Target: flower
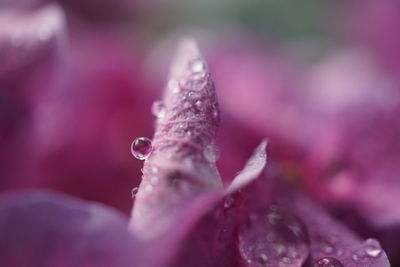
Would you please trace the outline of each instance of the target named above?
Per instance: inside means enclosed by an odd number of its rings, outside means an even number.
[[[72,199],[57,193],[31,192],[4,194],[0,200],[0,261],[7,266],[193,266],[323,266],[331,262],[331,266],[389,266],[388,260],[378,241],[371,239],[363,241],[343,225],[333,219],[311,200],[285,180],[276,163],[270,163],[266,170],[266,141],[262,142],[230,185],[224,188],[215,163],[217,156],[214,141],[219,122],[219,113],[215,87],[207,66],[194,41],[183,40],[171,69],[162,104],[165,111],[158,115],[153,152],[145,161],[142,180],[128,225],[128,218],[109,208],[82,200]]]

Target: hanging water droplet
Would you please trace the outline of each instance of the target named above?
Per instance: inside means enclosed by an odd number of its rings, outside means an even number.
[[[344,266],[338,259],[331,257],[325,257],[320,259],[315,262],[314,267],[344,267]]]
[[[153,186],[151,184],[147,184],[144,188],[145,192],[151,192],[153,190]]]
[[[250,214],[247,220],[242,225],[239,231],[239,251],[244,260],[251,260],[258,263],[252,266],[261,266],[265,265],[272,266],[301,266],[309,254],[308,236],[305,228],[295,216],[277,205],[271,205],[270,207],[266,207]],[[266,254],[268,263],[261,264],[260,254]],[[271,216],[268,215],[274,213],[273,223],[270,222]],[[293,231],[294,227],[297,230]]]
[[[139,137],[141,138],[136,138],[132,143],[131,148],[131,152],[133,155],[135,157],[140,160],[144,160],[145,159],[149,156],[152,151],[152,144],[151,140],[145,137]]]
[[[152,105],[152,109],[151,107],[152,113],[153,115],[158,118],[162,118],[165,117],[165,113],[166,114],[164,105],[162,101],[155,101]]]
[[[322,240],[321,243],[321,247],[320,247],[322,251],[323,252],[327,254],[329,254],[334,253],[335,249],[333,245],[330,241],[324,240]]]
[[[215,163],[218,160],[219,156],[219,152],[217,148],[213,145],[207,145],[203,152],[205,159],[211,163]]]
[[[138,187],[134,187],[131,191],[131,195],[132,199],[135,198],[136,195],[138,191]]]
[[[367,239],[364,243],[364,250],[366,254],[372,257],[377,257],[382,251],[382,249],[379,242],[375,239],[369,238],[371,239]]]

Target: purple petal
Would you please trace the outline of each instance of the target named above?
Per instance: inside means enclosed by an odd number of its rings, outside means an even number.
[[[35,150],[32,138],[36,129],[33,125],[38,111],[42,109],[43,100],[56,89],[63,77],[63,51],[65,27],[65,21],[64,14],[58,5],[52,4],[36,10],[19,11],[9,8],[1,8],[0,13],[0,144],[2,148],[0,154],[0,166],[2,177],[0,184],[0,190],[13,186],[19,186],[19,181],[31,176],[31,172],[28,171],[32,154]]]
[[[323,265],[327,260],[332,262],[339,261],[344,266],[389,266],[387,256],[376,240],[370,239],[364,242],[343,225],[331,218],[327,214],[305,197],[296,192],[296,190],[280,179],[281,175],[279,166],[273,163],[267,172],[267,177],[262,177],[241,190],[243,206],[238,218],[244,218],[239,234],[239,247],[243,260],[250,266],[261,266],[270,262],[274,266],[302,266],[302,264],[313,266],[320,259]],[[311,256],[307,259],[309,252]],[[329,257],[334,259],[324,259]]]
[[[127,218],[118,212],[105,206],[79,200],[55,193],[35,191],[5,194],[0,198],[0,261],[2,266],[16,267],[33,266],[118,266],[124,267],[133,265],[137,260],[138,244],[127,230]]]
[[[215,137],[219,122],[219,114],[215,88],[210,78],[206,64],[199,52],[195,43],[190,40],[183,40],[171,69],[170,76],[163,101],[157,103],[156,114],[158,118],[153,144],[154,148],[152,153],[145,163],[143,169],[143,179],[140,185],[132,215],[132,228],[142,235],[155,235],[164,231],[177,215],[177,213],[183,210],[182,205],[197,196],[205,192],[212,192],[222,188],[222,183],[215,165],[218,156],[214,143]]]
[[[300,195],[296,195],[291,204],[294,211],[306,226],[309,234],[311,246],[311,260],[317,261],[323,258],[328,257],[334,258],[339,261],[345,266],[377,266],[390,266],[389,262],[385,253],[376,239],[368,239],[363,241],[343,225],[331,218],[317,206],[305,197]]]
[[[266,151],[267,142],[263,141],[255,150],[253,154],[246,164],[244,168],[234,179],[230,185],[227,189],[227,194],[231,194],[239,189],[244,187],[255,179],[258,178],[264,169],[267,162],[267,158]]]

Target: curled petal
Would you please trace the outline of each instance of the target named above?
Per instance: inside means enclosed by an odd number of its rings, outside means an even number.
[[[16,267],[35,266],[112,266],[121,267],[130,266],[137,261],[138,244],[132,236],[127,231],[127,218],[118,212],[105,206],[75,199],[56,193],[35,191],[29,192],[10,193],[0,198],[0,261],[3,266]]]
[[[219,122],[219,112],[214,84],[210,78],[206,64],[195,43],[191,40],[183,40],[179,48],[177,55],[171,69],[170,77],[164,95],[163,102],[157,102],[156,114],[158,118],[153,143],[154,148],[152,154],[145,162],[143,170],[143,178],[136,199],[131,222],[132,229],[144,235],[155,235],[164,231],[183,208],[184,203],[205,192],[211,192],[222,188],[222,183],[215,165],[218,155],[217,151],[214,145],[214,141]]]

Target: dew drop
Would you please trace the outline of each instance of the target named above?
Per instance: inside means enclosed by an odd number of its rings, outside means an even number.
[[[344,267],[344,266],[338,259],[331,257],[325,257],[320,259],[315,262],[314,267]]]
[[[153,190],[153,186],[150,184],[149,184],[145,186],[144,190],[147,192],[151,192]]]
[[[166,114],[164,105],[162,101],[155,101],[152,105],[152,106],[151,110],[154,116],[158,118],[162,118],[165,117],[165,113]]]
[[[178,93],[180,90],[179,83],[175,80],[173,79],[169,81],[168,84],[168,89],[174,93]]]
[[[203,72],[205,69],[205,65],[202,60],[198,59],[197,59],[192,62],[191,67],[192,72],[196,73],[199,72]]]
[[[219,156],[219,152],[217,148],[213,145],[208,145],[204,150],[203,152],[205,159],[211,163],[215,163],[218,160]]]
[[[195,106],[199,109],[201,109],[203,106],[203,102],[201,100],[197,100],[195,103]]]
[[[138,191],[138,187],[134,187],[131,191],[131,195],[132,199],[135,198],[136,195]]]
[[[227,209],[232,207],[233,206],[235,202],[234,198],[230,196],[229,198],[228,196],[225,200],[224,204],[224,208],[228,208]]]
[[[379,242],[375,239],[369,238],[371,239],[367,239],[364,243],[364,250],[366,254],[372,257],[377,257],[382,251],[382,249]]]
[[[133,155],[135,157],[140,160],[144,160],[149,156],[152,151],[152,144],[151,140],[145,137],[139,137],[141,138],[136,138],[132,143],[131,148],[131,152]]]

